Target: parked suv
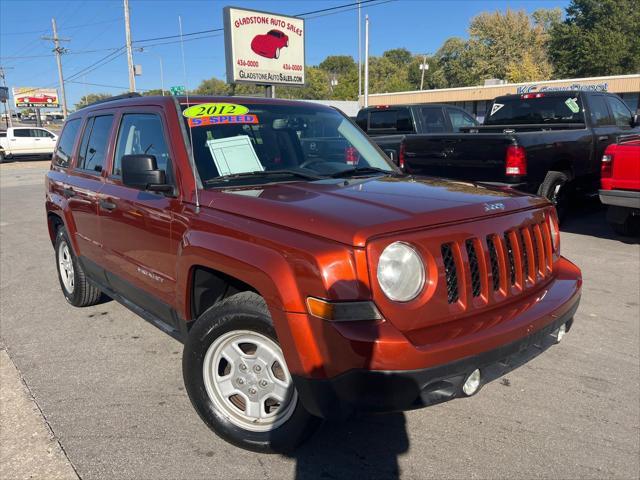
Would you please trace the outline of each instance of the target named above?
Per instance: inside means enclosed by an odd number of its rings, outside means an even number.
[[[292,450],[316,428],[320,418],[344,418],[356,411],[395,411],[430,405],[473,394],[511,359],[523,363],[535,344],[561,339],[572,323],[581,292],[581,270],[560,255],[560,239],[554,207],[542,198],[517,192],[431,178],[415,178],[402,174],[348,118],[332,108],[305,102],[253,98],[171,97],[130,97],[98,103],[71,114],[64,127],[46,178],[46,210],[61,289],[68,302],[79,307],[95,304],[103,292],[184,343],[183,372],[187,392],[198,414],[210,428],[232,443],[258,451]],[[323,140],[341,147],[349,156],[324,157],[312,145]]]

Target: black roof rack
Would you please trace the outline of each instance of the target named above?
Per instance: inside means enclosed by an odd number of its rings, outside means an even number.
[[[129,92],[127,93],[95,101],[82,107],[82,108],[86,108],[86,107],[104,103],[128,98],[134,98],[143,96],[139,93],[135,92]]]

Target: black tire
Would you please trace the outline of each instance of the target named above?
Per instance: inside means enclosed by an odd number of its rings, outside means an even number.
[[[72,246],[65,228],[61,226],[57,232],[55,244],[55,248],[56,268],[61,289],[67,301],[72,305],[78,307],[85,307],[94,305],[98,303],[101,297],[101,291],[93,285],[89,283],[84,272],[73,251]],[[73,287],[71,290],[66,286],[62,276],[60,261],[61,252],[65,244],[67,247],[73,269]]]
[[[640,233],[640,219],[635,218],[630,214],[623,223],[610,223],[610,225],[615,232],[617,234],[621,236],[630,237],[638,236]]]
[[[241,292],[226,299],[205,311],[190,330],[183,352],[183,375],[185,386],[192,404],[201,418],[214,432],[227,441],[242,448],[254,451],[268,453],[284,453],[292,451],[312,434],[322,421],[307,412],[299,398],[291,415],[285,422],[276,428],[265,432],[257,432],[244,429],[231,421],[225,412],[217,407],[207,392],[203,373],[204,359],[209,348],[216,339],[223,335],[236,330],[252,331],[267,337],[279,345],[267,307],[262,297],[252,292]]]
[[[280,52],[280,48],[277,48],[275,51],[275,57],[274,57],[275,59],[279,59]]]
[[[3,150],[0,150],[0,164],[5,162],[6,160],[6,156]]]
[[[543,182],[538,189],[538,195],[547,198],[556,207],[558,218],[561,223],[565,217],[569,209],[570,197],[569,188],[570,184],[569,180],[570,176],[568,172],[554,171],[549,171],[546,176]]]

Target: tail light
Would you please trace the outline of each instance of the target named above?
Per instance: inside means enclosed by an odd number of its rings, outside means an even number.
[[[527,175],[527,167],[526,152],[523,146],[519,146],[511,145],[507,147],[506,156],[506,175]]]
[[[529,93],[527,94],[521,95],[522,100],[523,99],[541,98],[545,97],[543,93]]]
[[[403,171],[405,168],[405,146],[404,142],[401,142],[399,151],[398,162],[399,166]]]
[[[359,156],[358,151],[352,146],[348,146],[350,147],[346,147],[344,153],[345,163],[349,165],[357,165],[359,161]]]
[[[614,157],[610,154],[604,154],[601,161],[601,178],[611,178],[613,175],[613,161]]]

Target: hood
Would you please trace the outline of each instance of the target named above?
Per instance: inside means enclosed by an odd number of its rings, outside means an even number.
[[[547,203],[544,199],[505,188],[493,188],[463,182],[433,178],[393,177],[389,176],[363,179],[331,179],[312,182],[294,182],[245,187],[236,187],[203,191],[201,195],[201,204],[217,210],[239,215],[305,232],[362,248],[371,237],[399,231],[428,227],[446,223],[480,219],[524,209],[543,206]]]

